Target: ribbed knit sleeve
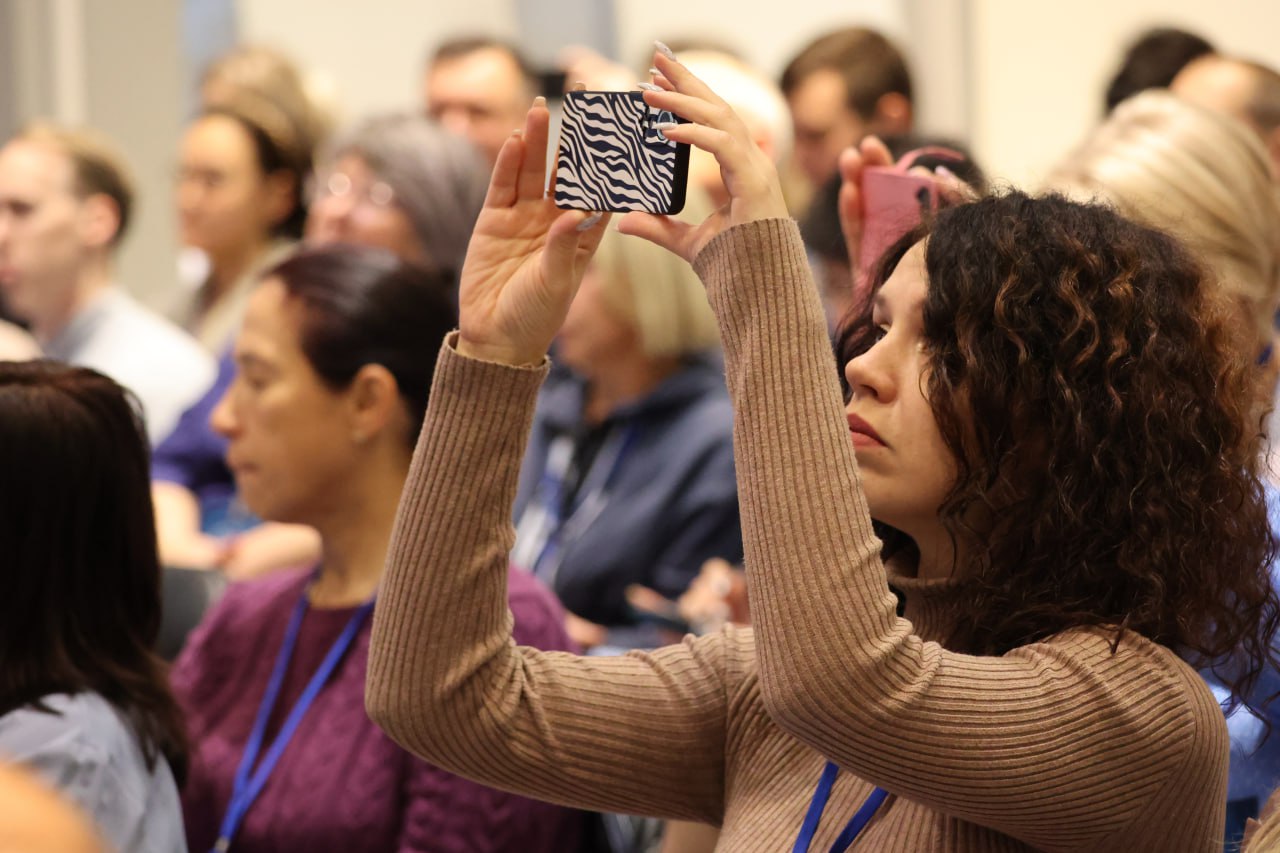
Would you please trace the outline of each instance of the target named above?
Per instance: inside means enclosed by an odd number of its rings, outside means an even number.
[[[1200,679],[1170,651],[1129,634],[1113,654],[1109,635],[1074,630],[999,657],[961,655],[919,638],[908,621],[897,616],[863,495],[819,298],[811,280],[798,230],[790,220],[770,220],[737,227],[717,237],[695,260],[721,324],[729,386],[735,409],[735,449],[745,548],[764,702],[776,724],[849,770],[897,794],[958,818],[991,827],[1044,850],[1107,849],[1116,832],[1153,842],[1152,850],[1207,850],[1222,838],[1227,742],[1221,712]]]
[[[484,784],[574,806],[719,823],[723,813],[726,709],[754,660],[750,632],[727,632],[647,654],[608,658],[542,652],[514,645],[507,603],[507,559],[514,537],[510,519],[519,467],[544,369],[520,369],[463,358],[447,341],[440,355],[423,428],[401,502],[374,619],[366,697],[369,715],[404,747],[437,765]]]

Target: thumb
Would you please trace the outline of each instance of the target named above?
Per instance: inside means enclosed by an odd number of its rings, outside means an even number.
[[[622,217],[618,224],[618,232],[646,239],[688,261],[692,262],[691,251],[692,241],[690,237],[692,230],[696,227],[672,217],[640,212],[631,212]]]
[[[563,282],[572,286],[576,285],[575,272],[579,250],[590,232],[599,230],[603,215],[598,213],[587,214],[580,211],[570,211],[558,217],[548,230],[542,256],[542,267],[547,282]],[[599,240],[593,240],[589,245],[593,246]]]

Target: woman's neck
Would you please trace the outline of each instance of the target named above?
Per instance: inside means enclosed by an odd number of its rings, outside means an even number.
[[[347,496],[328,517],[315,523],[322,539],[322,558],[319,574],[308,593],[312,605],[323,608],[338,608],[358,605],[374,595],[382,577],[388,545],[410,459],[409,451],[404,450],[399,459],[380,465],[370,462],[364,480],[345,489]]]
[[[213,302],[227,292],[245,275],[251,271],[259,260],[268,250],[271,244],[270,236],[241,246],[230,248],[216,254],[210,252],[210,261],[211,269],[208,281],[208,301]]]
[[[616,360],[593,371],[588,383],[583,412],[584,418],[588,423],[599,424],[620,407],[648,395],[666,379],[679,370],[680,360],[676,357],[650,357],[637,352],[634,357]]]
[[[928,536],[913,536],[918,556],[914,574],[919,580],[951,579],[958,577],[960,563],[951,537],[945,529],[940,527]]]

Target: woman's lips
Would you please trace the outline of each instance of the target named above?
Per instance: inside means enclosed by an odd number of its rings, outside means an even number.
[[[856,414],[848,413],[847,419],[852,441],[855,447],[883,447],[888,446],[871,425]]]

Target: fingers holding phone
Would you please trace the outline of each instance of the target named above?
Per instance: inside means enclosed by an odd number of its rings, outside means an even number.
[[[654,56],[656,90],[648,89],[641,95],[648,105],[684,118],[686,122],[660,127],[667,139],[699,147],[715,156],[730,197],[729,204],[698,225],[656,220],[653,216],[630,214],[620,222],[620,231],[649,239],[691,261],[712,238],[728,227],[753,220],[788,216],[775,166],[754,142],[745,124],[727,104],[689,70],[661,48]]]
[[[459,352],[472,357],[512,364],[530,364],[541,360],[559,328],[588,263],[602,235],[607,218],[581,211],[559,211],[545,191],[549,115],[543,98],[537,98],[527,115],[524,128],[506,141],[497,159],[484,205],[475,225],[459,281]]]

